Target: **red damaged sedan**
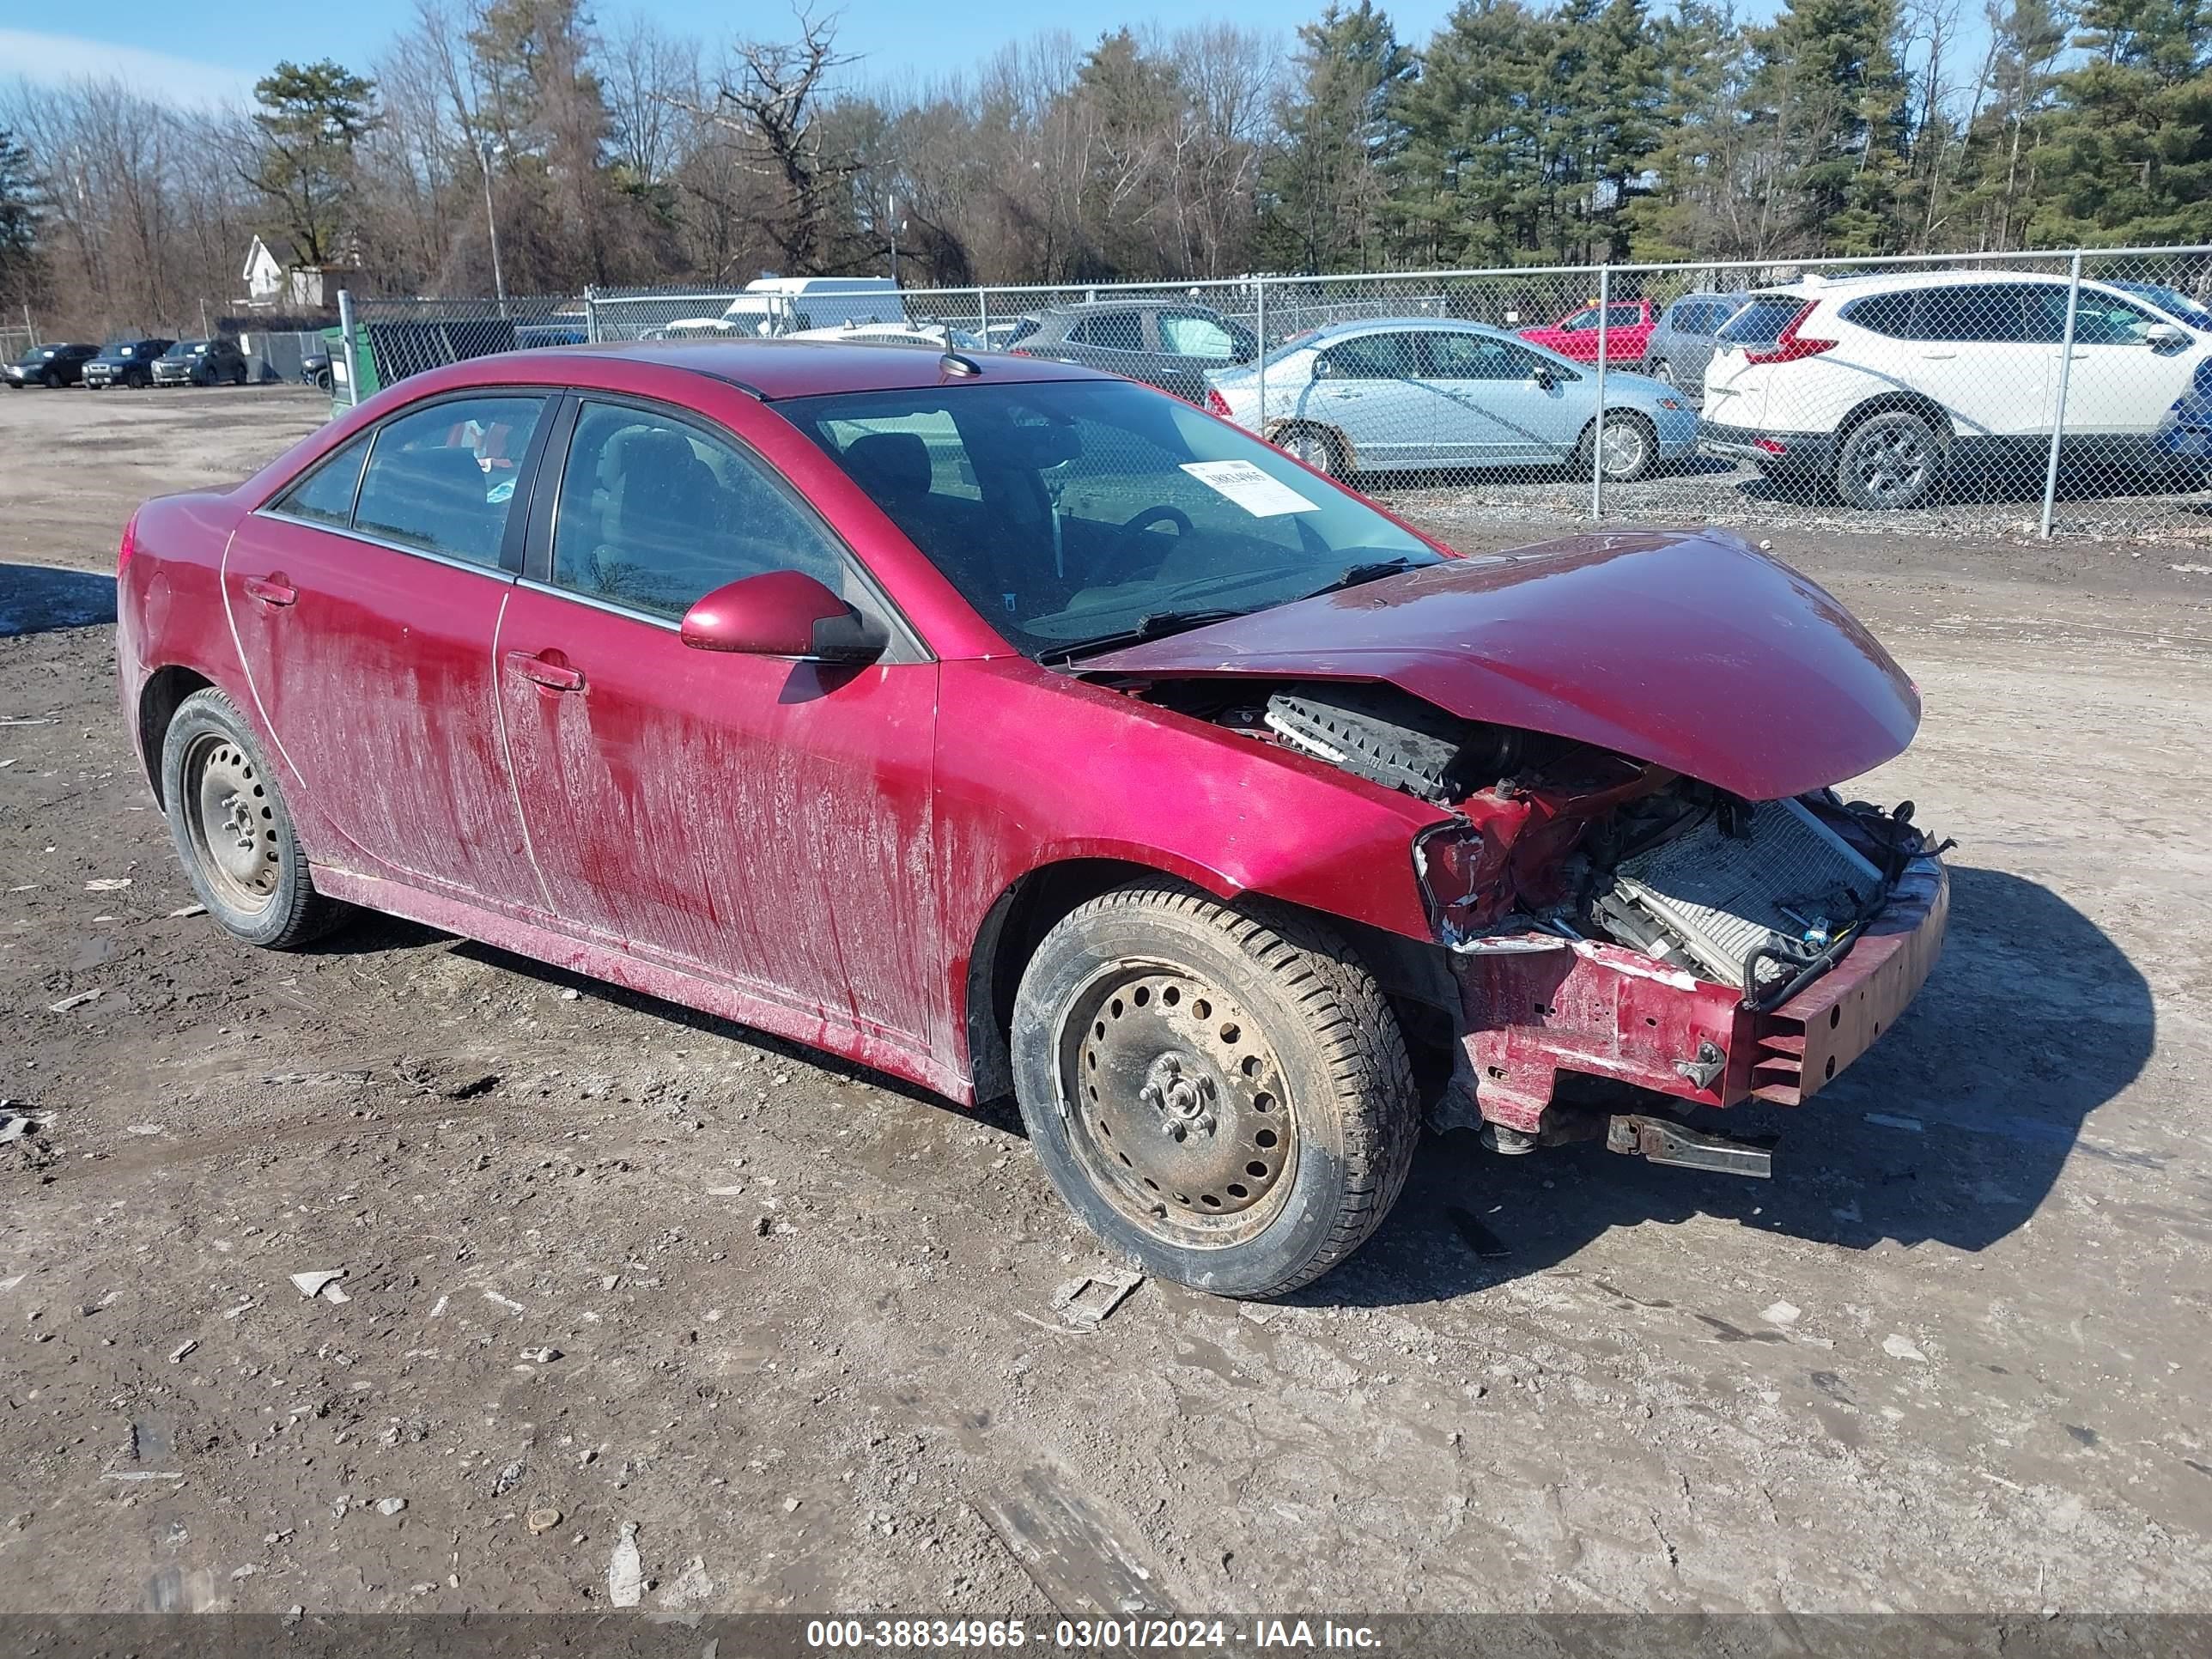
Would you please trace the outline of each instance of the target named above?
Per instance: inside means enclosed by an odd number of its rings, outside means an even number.
[[[1902,750],[1918,720],[1914,688],[1857,623],[1815,585],[1719,534],[1632,531],[1463,559],[1237,428],[1160,392],[1055,362],[832,343],[696,343],[523,352],[444,368],[392,386],[236,489],[148,503],[122,540],[118,644],[124,708],[191,880],[218,925],[250,944],[295,946],[362,907],[403,915],[839,1053],[970,1103],[1014,1092],[1046,1174],[1092,1229],[1155,1273],[1230,1296],[1271,1296],[1313,1279],[1364,1242],[1401,1192],[1422,1125],[1478,1127],[1501,1152],[1588,1135],[1659,1160],[1765,1173],[1764,1151],[1690,1124],[1677,1109],[1806,1100],[1892,1024],[1928,974],[1944,927],[1946,876],[1910,815],[1844,800],[1832,787]]]

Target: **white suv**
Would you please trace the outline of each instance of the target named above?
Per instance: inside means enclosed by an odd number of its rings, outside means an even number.
[[[2052,276],[1979,270],[1810,280],[1759,292],[1722,331],[1705,374],[1699,446],[1708,453],[1753,461],[1770,473],[1829,480],[1846,503],[1863,508],[1905,508],[1922,503],[1945,477],[1967,480],[2044,463],[2058,406],[2069,284]],[[2167,465],[2154,441],[2161,418],[2212,351],[2212,317],[2155,288],[2084,281],[2080,289],[2066,393],[2063,460],[2162,471]]]

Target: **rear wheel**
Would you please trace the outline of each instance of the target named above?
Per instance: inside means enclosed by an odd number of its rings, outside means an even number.
[[[1662,357],[1650,366],[1648,372],[1652,378],[1671,388],[1676,385],[1675,374],[1668,360]]]
[[[233,936],[266,948],[283,949],[306,943],[330,931],[345,915],[341,906],[317,892],[274,775],[234,707],[221,692],[210,689],[194,693],[179,705],[164,738],[161,759],[162,795],[172,836],[188,878],[211,916]]]
[[[1946,445],[1929,419],[1911,410],[1891,410],[1873,415],[1852,429],[1838,455],[1836,482],[1838,494],[1848,505],[1867,510],[1902,510],[1917,506],[1931,494],[1943,471]]]
[[[1389,1005],[1346,945],[1311,920],[1257,900],[1233,907],[1179,884],[1144,883],[1115,890],[1077,908],[1048,933],[1026,969],[1018,997],[1012,1041],[1017,1091],[1032,1145],[1058,1193],[1099,1237],[1159,1276],[1227,1297],[1281,1295],[1323,1274],[1371,1235],[1402,1189],[1419,1127],[1413,1086],[1402,1036]]]
[[[1280,434],[1276,441],[1279,447],[1297,459],[1331,477],[1341,481],[1348,477],[1351,469],[1343,442],[1334,434],[1321,427],[1301,423]]]

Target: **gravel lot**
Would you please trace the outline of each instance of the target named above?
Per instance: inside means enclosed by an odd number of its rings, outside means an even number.
[[[1818,518],[1758,531],[1863,616],[1918,680],[1928,711],[1917,745],[1862,786],[1959,838],[1950,948],[1917,1007],[1845,1079],[1790,1121],[1771,1185],[1654,1169],[1589,1148],[1500,1161],[1462,1134],[1430,1143],[1394,1219],[1352,1264],[1284,1306],[1243,1307],[1149,1282],[1090,1335],[1055,1328],[1053,1291],[1100,1258],[1046,1188],[1007,1110],[975,1113],[723,1024],[407,925],[370,919],[306,955],[255,954],[198,918],[114,712],[107,573],[122,520],[142,495],[240,474],[318,422],[319,398],[256,391],[0,395],[0,554],[59,571],[0,569],[0,865],[9,874],[0,1095],[52,1118],[0,1154],[0,1610],[575,1610],[605,1606],[610,1552],[634,1522],[652,1611],[895,1609],[992,1615],[1095,1607],[1764,1611],[2191,1610],[2212,1607],[2212,1454],[2205,1418],[2212,1234],[2212,577],[2166,546],[2018,544],[2003,513],[1848,535]],[[1494,489],[1413,507],[1470,548],[1546,534],[1548,496]],[[1698,477],[1656,517],[1705,518],[1735,484]],[[290,1274],[343,1268],[347,1302],[303,1298]]]

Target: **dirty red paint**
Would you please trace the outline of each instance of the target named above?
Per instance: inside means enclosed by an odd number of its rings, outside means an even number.
[[[1578,538],[1501,557],[1450,562],[1054,669],[1017,653],[838,465],[775,410],[781,395],[939,383],[934,355],[862,347],[720,344],[515,354],[439,369],[392,386],[228,493],[167,497],[142,509],[118,580],[122,704],[151,762],[174,670],[223,689],[278,758],[301,841],[324,890],[809,1042],[969,1100],[983,1065],[973,999],[1010,898],[1040,873],[1096,860],[1182,878],[1218,895],[1264,894],[1433,954],[1435,982],[1458,985],[1462,1042],[1484,1115],[1532,1130],[1562,1070],[1614,1077],[1705,1104],[1802,1097],[1875,1037],[1919,986],[1941,939],[1945,893],[1932,859],[1835,972],[1772,1014],[1630,951],[1587,941],[1512,957],[1448,954],[1415,866],[1415,840],[1447,825],[1470,839],[1437,850],[1430,884],[1471,927],[1558,884],[1559,859],[1592,814],[1678,773],[1759,800],[1814,790],[1890,758],[1910,739],[1919,710],[1911,683],[1842,607],[1814,585],[1723,536],[1642,532]],[[426,399],[481,386],[598,392],[666,404],[727,431],[809,501],[878,585],[908,633],[878,660],[854,666],[690,647],[669,621],[579,600],[530,579],[551,510],[540,489],[499,568],[430,558],[267,512],[289,485],[357,432]],[[1146,697],[1154,684],[1239,678],[1387,682],[1458,715],[1583,741],[1603,751],[1574,789],[1477,793],[1452,811]],[[1090,378],[1073,366],[993,358],[997,381]],[[1705,1040],[1727,1057],[1711,1088],[1698,1089],[1674,1068]],[[529,502],[535,455],[522,455],[516,502]]]

